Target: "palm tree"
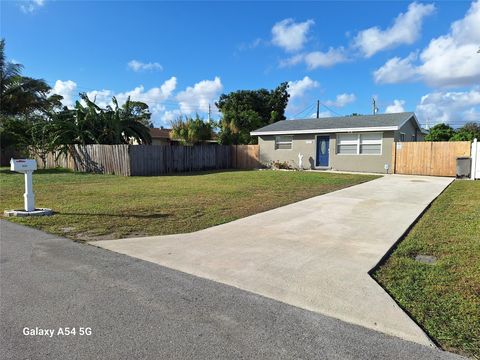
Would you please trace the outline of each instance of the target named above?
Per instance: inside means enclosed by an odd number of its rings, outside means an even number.
[[[48,96],[51,88],[44,80],[21,76],[23,65],[7,61],[5,55],[5,41],[3,38],[0,42],[0,114],[2,118],[8,116],[26,116],[37,111],[45,112],[55,107],[61,106],[61,102],[62,97],[59,95]]]
[[[6,60],[5,51],[5,42],[2,38],[0,41],[0,138],[2,157],[2,165],[5,165],[5,152],[8,149],[13,152],[24,151],[33,143],[37,144],[42,143],[46,140],[44,136],[38,136],[36,135],[46,133],[39,131],[38,122],[43,123],[48,121],[48,113],[60,107],[62,98],[60,95],[50,95],[50,86],[43,80],[22,76],[22,72],[23,66]]]
[[[148,123],[151,115],[146,104],[139,102],[132,102],[128,96],[126,103],[120,107],[116,98],[112,97],[113,108],[109,105],[106,110],[102,114],[104,125],[103,137],[101,143],[114,144],[127,144],[134,140],[142,144],[151,144],[150,128],[146,125]]]
[[[81,145],[94,144],[128,144],[133,140],[143,144],[147,144],[151,143],[151,139],[149,127],[145,125],[146,119],[149,120],[150,116],[147,105],[143,103],[133,102],[128,98],[125,104],[120,107],[116,98],[112,97],[113,107],[109,106],[104,109],[88,98],[87,94],[81,92],[80,96],[81,100],[76,102],[74,109],[65,109],[59,112],[55,112],[51,114],[52,122],[55,123],[52,130],[58,144],[77,144]]]

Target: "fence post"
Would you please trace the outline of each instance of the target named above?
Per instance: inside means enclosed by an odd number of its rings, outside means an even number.
[[[477,153],[478,142],[476,138],[475,138],[472,143],[471,146],[471,179],[474,180],[475,180],[476,173],[477,169],[478,162],[480,162],[480,159],[477,158],[478,152]]]
[[[395,174],[396,158],[396,143],[397,142],[393,141],[392,146],[392,174]]]

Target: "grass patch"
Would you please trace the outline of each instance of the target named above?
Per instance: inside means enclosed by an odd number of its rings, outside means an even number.
[[[196,231],[318,195],[323,194],[374,179],[379,176],[306,172],[261,171],[247,171],[207,172],[183,175],[152,177],[129,177],[76,173],[60,169],[36,171],[33,177],[37,207],[50,207],[57,213],[52,217],[7,218],[12,221],[78,240],[109,239],[132,236],[161,235]],[[2,210],[23,208],[24,176],[4,169],[0,171],[0,202]]]
[[[402,307],[406,309],[427,332],[434,339],[446,350],[480,358],[480,181],[455,181],[437,198],[411,231],[395,250],[390,258],[374,273],[374,277],[380,282]],[[437,261],[431,265],[414,260],[417,255],[427,255],[436,257]]]

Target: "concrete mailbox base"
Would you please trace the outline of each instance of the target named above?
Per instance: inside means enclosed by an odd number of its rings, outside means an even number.
[[[12,217],[12,216],[16,217],[37,216],[49,216],[53,215],[53,211],[51,209],[45,208],[38,208],[31,211],[19,210],[8,210],[4,211],[4,215],[7,217]]]

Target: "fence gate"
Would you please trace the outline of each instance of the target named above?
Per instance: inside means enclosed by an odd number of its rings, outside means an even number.
[[[470,141],[460,141],[458,142],[401,142],[393,143],[392,158],[394,173],[401,174],[441,176],[456,176],[456,157],[470,157],[471,145]]]

